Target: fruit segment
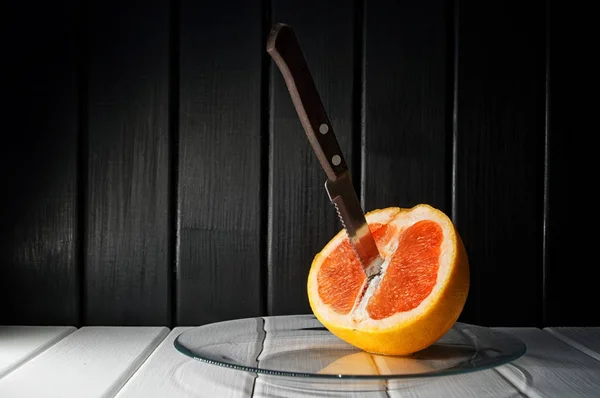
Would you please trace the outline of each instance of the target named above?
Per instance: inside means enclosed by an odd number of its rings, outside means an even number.
[[[366,280],[366,276],[361,265],[354,252],[348,239],[345,239],[335,251],[324,260],[317,277],[318,279],[318,288],[319,294],[324,303],[328,305],[336,312],[342,314],[346,314],[351,311],[364,288]],[[391,239],[390,232],[392,229],[385,225],[377,223],[368,226],[379,248],[383,247]]]
[[[399,244],[379,285],[370,299],[366,308],[369,315],[372,319],[381,319],[389,317],[399,312],[409,311],[417,307],[432,291],[436,281],[438,272],[440,251],[443,235],[441,228],[436,222],[425,220],[415,223],[401,234]]]
[[[335,254],[328,257],[324,262],[318,275],[318,293],[324,304],[328,305],[336,312],[342,314],[346,314],[351,311],[366,280],[365,274],[360,263],[356,258],[349,242],[346,239],[339,247]]]
[[[435,284],[438,272],[440,251],[443,235],[441,228],[437,223],[427,220],[421,220],[403,231],[386,224],[374,224],[369,226],[381,252],[391,239],[398,239],[399,243],[396,250],[389,255],[382,272],[382,277],[373,279],[370,283],[377,284],[371,297],[362,297],[367,288],[366,276],[347,239],[342,242],[339,247],[324,260],[318,275],[319,296],[324,304],[328,305],[338,314],[348,314],[354,308],[358,308],[361,300],[368,300],[366,307],[369,317],[373,319],[384,319],[397,313],[414,309],[430,294]]]

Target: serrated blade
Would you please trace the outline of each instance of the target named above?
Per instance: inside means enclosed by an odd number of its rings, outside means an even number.
[[[340,220],[345,230],[356,255],[360,261],[367,276],[370,278],[380,273],[383,260],[379,252],[374,239],[371,233],[349,174],[346,173],[335,180],[326,180],[325,187],[330,199],[337,211]]]

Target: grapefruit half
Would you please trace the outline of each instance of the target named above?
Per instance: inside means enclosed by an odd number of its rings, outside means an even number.
[[[312,263],[307,284],[309,303],[314,314],[329,331],[341,339],[366,352],[385,355],[408,355],[426,348],[443,336],[456,322],[465,304],[469,288],[469,267],[467,254],[461,239],[452,222],[444,213],[428,205],[421,204],[409,209],[393,207],[371,211],[365,215],[384,262],[378,275],[368,279],[343,229],[315,257]]]

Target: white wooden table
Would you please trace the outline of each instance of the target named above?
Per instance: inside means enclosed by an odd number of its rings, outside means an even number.
[[[0,326],[0,398],[27,397],[93,398],[98,397],[137,398],[230,397],[299,397],[299,393],[265,384],[248,374],[206,364],[187,358],[173,347],[174,338],[187,328],[181,327],[171,330],[161,327],[50,327]],[[447,377],[407,390],[372,393],[339,394],[340,396],[374,397],[600,397],[600,328],[551,328],[542,330],[533,328],[499,328],[521,338],[528,346],[527,354],[511,364],[494,369],[463,375]],[[339,396],[334,394],[318,396]]]

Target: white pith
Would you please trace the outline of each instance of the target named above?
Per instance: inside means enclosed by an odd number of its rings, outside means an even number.
[[[320,269],[315,269],[310,275],[310,284],[314,290],[312,296],[318,300],[317,306],[321,316],[339,326],[362,330],[367,329],[372,330],[385,329],[407,321],[417,316],[437,301],[450,275],[451,267],[450,261],[455,255],[453,226],[448,218],[426,206],[418,206],[409,211],[397,213],[396,211],[379,211],[366,216],[368,223],[388,223],[397,227],[395,235],[384,248],[379,248],[384,260],[381,274],[368,281],[369,285],[364,295],[357,302],[352,310],[347,314],[339,314],[322,302],[319,296],[317,277]],[[409,311],[397,313],[387,318],[376,320],[370,318],[366,309],[369,300],[385,276],[392,254],[396,251],[398,243],[398,235],[402,234],[409,227],[421,220],[429,220],[437,222],[442,229],[443,237],[436,283],[430,294],[415,308]],[[347,237],[342,230],[323,250],[320,255],[324,260]]]

